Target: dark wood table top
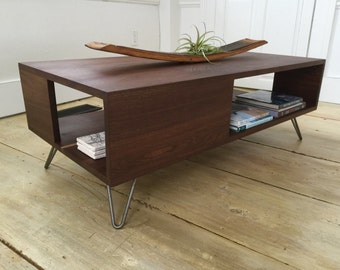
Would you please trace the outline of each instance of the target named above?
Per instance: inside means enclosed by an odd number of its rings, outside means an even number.
[[[212,63],[197,63],[193,64],[181,63],[176,63],[161,61],[130,57],[109,57],[86,59],[64,60],[20,63],[21,69],[27,69],[36,74],[47,79],[82,91],[103,98],[107,93],[132,89],[146,88],[158,85],[170,84],[178,82],[197,80],[214,77],[227,76],[234,79],[268,73],[283,71],[294,67],[299,68],[306,67],[318,64],[323,64],[324,60],[318,59],[247,52],[243,54],[232,57]]]

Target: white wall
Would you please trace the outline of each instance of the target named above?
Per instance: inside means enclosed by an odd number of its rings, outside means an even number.
[[[121,45],[132,46],[132,31],[138,31],[138,47],[155,50],[159,50],[159,11],[157,1],[142,1],[144,4],[83,0],[0,0],[0,27],[1,31],[0,40],[0,117],[7,115],[24,111],[18,72],[18,62],[93,57],[104,57],[113,55],[88,49],[83,44],[92,41],[98,41],[109,42]],[[70,88],[57,91],[60,102],[78,95],[72,90],[72,94],[65,92],[71,92]]]
[[[246,37],[257,39],[265,39],[270,43],[255,50],[261,52],[323,58],[327,60],[322,87],[319,100],[340,104],[340,0],[214,0],[175,0],[180,2],[180,33],[193,33],[192,24],[199,25],[202,21],[206,23],[208,30],[213,30],[216,35],[224,38],[227,43]],[[271,89],[272,75],[258,77],[239,80],[235,82],[241,86]],[[175,36],[172,40],[177,40],[179,36]]]
[[[181,33],[191,33],[193,29],[192,24],[200,25],[205,22],[207,29],[213,31],[217,36],[221,37],[228,43],[245,38],[260,39],[264,39],[268,41],[266,45],[258,48],[252,51],[290,55],[307,56],[309,37],[314,5],[314,0],[217,0],[183,0],[181,5]],[[242,79],[235,82],[236,85],[245,87],[256,88],[272,89],[273,74],[261,76]]]
[[[333,18],[332,23],[329,28],[330,32],[328,40],[328,46],[326,52],[325,58],[327,58],[326,67],[323,81],[322,90],[320,96],[320,100],[336,103],[340,104],[340,50],[340,1],[338,0],[335,6],[335,12],[331,10],[331,14],[330,18]]]
[[[266,39],[271,43],[256,50],[297,55],[307,55],[313,57],[327,58],[327,66],[320,100],[340,103],[340,68],[338,59],[340,44],[340,0],[229,0],[57,0],[0,0],[0,117],[24,111],[17,62],[61,59],[112,56],[102,52],[97,52],[84,47],[84,43],[95,40],[114,43],[121,45],[132,46],[132,31],[138,31],[138,47],[151,50],[174,51],[178,45],[178,40],[183,33],[195,34],[193,26],[205,22],[209,31],[214,30],[216,34],[223,37],[227,42],[245,37]],[[293,12],[287,14],[295,18],[295,25],[291,21],[280,28],[281,19],[274,16],[272,20],[267,16],[271,10],[284,10],[280,3]],[[80,96],[75,91],[57,86],[59,103]],[[283,34],[293,33],[288,37],[275,34],[275,28],[286,29]],[[305,31],[313,23],[312,32]],[[315,11],[310,9],[315,1]],[[275,44],[282,45],[280,50]],[[314,12],[312,22],[310,15]],[[290,41],[289,44],[281,44]]]

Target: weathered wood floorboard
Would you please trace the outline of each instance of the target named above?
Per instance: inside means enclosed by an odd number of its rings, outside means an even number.
[[[309,115],[302,116],[297,119],[302,134],[303,140],[299,140],[292,125],[289,121],[244,138],[245,140],[262,144],[287,150],[321,159],[324,159],[340,163],[340,138],[339,134],[340,122],[340,111],[338,115],[328,115],[333,118],[331,119],[316,116],[319,115],[323,115],[321,109],[319,114],[316,113]]]
[[[0,269],[8,270],[12,269],[19,270],[37,270],[37,268],[32,265],[5,245],[1,243],[0,244]]]
[[[43,168],[43,162],[37,159],[0,144],[0,157],[1,165],[2,187],[0,191],[0,216],[5,217],[0,224],[0,238],[9,243],[43,269],[260,269],[293,269],[286,264],[246,248],[197,226],[188,223],[171,215],[163,213],[157,209],[148,208],[137,202],[133,202],[127,226],[122,230],[113,230],[109,221],[107,200],[105,194],[105,190],[102,186],[53,166],[47,172]],[[118,209],[126,198],[116,193]],[[6,267],[12,266],[4,261]]]
[[[113,230],[110,224],[105,188],[101,182],[61,154],[57,154],[49,170],[42,169],[50,147],[27,129],[24,114],[0,120],[0,176],[1,180],[0,199],[0,241],[9,244],[43,269],[336,269],[340,264],[340,195],[339,191],[340,177],[339,131],[340,105],[321,103],[318,111],[298,119],[304,139],[299,143],[292,125],[288,122],[227,145],[206,152],[143,177],[138,180],[126,227],[122,230]],[[17,255],[10,259],[13,252],[1,246],[0,266],[6,269],[27,269],[36,269]],[[130,184],[125,184],[115,188],[114,194],[116,206],[120,211]],[[99,99],[89,99],[72,104],[86,103],[100,104]]]
[[[340,164],[337,162],[333,162],[304,155],[295,154],[289,151],[283,151],[279,149],[262,145],[256,144],[241,140],[206,152],[191,159],[193,161],[200,164],[242,176],[299,194],[331,203],[340,206],[340,172]]]
[[[339,206],[323,202],[255,181],[186,161],[161,170],[140,180],[135,198],[149,205],[155,206],[164,212],[172,214],[242,245],[295,267],[302,269],[333,269],[340,264],[338,253],[340,249],[340,228],[339,224],[340,210]]]

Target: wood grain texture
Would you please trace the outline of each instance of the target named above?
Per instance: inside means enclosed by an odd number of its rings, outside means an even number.
[[[106,118],[108,122],[106,129],[108,136],[107,155],[110,161],[109,174],[109,184],[114,185],[178,161],[208,148],[223,144],[227,139],[229,126],[228,117],[231,109],[225,105],[231,102],[232,89],[232,82],[222,78],[217,79],[205,79],[198,82],[181,82],[175,84],[120,93],[112,96],[105,105]]]
[[[264,54],[246,53],[226,61],[221,61],[213,65],[207,63],[189,64],[177,64],[127,57],[23,63],[19,65],[22,74],[29,74],[31,80],[23,80],[23,90],[29,94],[38,91],[44,98],[45,103],[51,105],[51,111],[42,121],[49,122],[49,126],[39,124],[40,119],[29,117],[29,126],[42,137],[46,136],[46,141],[55,146],[76,162],[93,173],[110,186],[114,186],[173,163],[210,148],[223,144],[277,124],[316,109],[323,69],[325,60]],[[307,104],[305,109],[238,134],[229,132],[229,123],[234,79],[262,74],[275,71],[274,91],[293,85],[285,81],[291,79],[296,85],[296,92],[306,98]],[[60,83],[103,99],[104,107],[104,119],[100,118],[98,122],[90,119],[94,114],[89,114],[88,130],[84,129],[86,121],[75,121],[73,133],[69,118],[58,121],[55,117],[54,91],[52,82]],[[88,160],[74,151],[75,137],[90,134],[101,127],[103,120],[107,139],[106,161],[98,161]],[[28,106],[29,114],[37,116],[44,111],[38,106]],[[28,104],[37,101],[26,98]],[[308,83],[296,81],[300,78]],[[31,82],[42,87],[36,88]]]
[[[27,110],[27,119],[28,127],[39,136],[52,145],[60,141],[59,128],[57,119],[56,102],[53,82],[52,82],[28,72],[24,69],[20,69],[20,75],[26,112]]]
[[[297,57],[247,52],[241,55],[219,61],[213,64],[206,63],[186,64],[171,63],[153,60],[128,57],[112,57],[89,59],[61,60],[57,61],[29,62],[20,64],[21,68],[45,78],[48,80],[56,82],[98,97],[104,99],[106,93],[136,89],[187,81],[199,80],[207,78],[223,76],[230,79],[234,79],[275,72],[279,72],[318,65],[323,65],[326,60],[301,57]]]
[[[299,141],[295,133],[291,132],[292,125],[289,121],[278,126],[272,127],[269,129],[261,131],[261,134],[253,134],[243,139],[257,143],[284,149],[293,152],[318,158],[336,162],[340,162],[340,152],[339,135],[335,132],[338,128],[339,124],[338,116],[331,116],[331,114],[327,114],[330,118],[324,118],[324,116],[317,118],[313,115],[319,115],[318,111],[308,114],[309,117],[302,116],[297,119],[303,136],[303,140]],[[323,151],[320,151],[321,147]]]
[[[288,122],[250,136],[242,140],[209,151],[142,177],[138,181],[127,223],[123,230],[114,231],[110,224],[106,194],[104,184],[66,157],[59,153],[48,171],[43,169],[44,160],[49,150],[48,145],[26,128],[25,114],[0,120],[0,214],[2,218],[0,224],[0,239],[10,245],[44,269],[236,269],[336,269],[340,263],[339,252],[339,222],[340,212],[338,188],[339,159],[339,105],[321,103],[318,110],[298,119],[305,139],[299,142],[293,129]],[[114,187],[115,204],[119,214],[129,188],[129,183]]]
[[[322,82],[324,69],[324,65],[319,65],[317,66],[309,67],[301,69],[281,72],[275,73],[273,85],[273,91],[280,93],[302,97],[309,107],[316,107],[320,96],[311,93],[318,93]]]
[[[37,268],[28,262],[23,258],[6,246],[4,244],[0,243],[0,269],[8,270],[12,269],[19,270],[36,270]]]
[[[156,205],[164,212],[170,213],[200,227],[208,228],[214,233],[222,236],[253,250],[260,250],[264,254],[282,262],[292,259],[288,264],[299,269],[317,268],[336,269],[339,262],[338,253],[340,246],[338,215],[340,215],[339,206],[308,198],[295,193],[276,188],[270,185],[266,185],[239,175],[230,174],[216,167],[209,170],[205,164],[200,165],[187,162],[182,162],[166,169],[162,169],[148,177],[140,179],[139,188],[134,197],[148,205]],[[273,157],[269,156],[264,166],[270,166],[269,160]],[[275,176],[280,180],[281,173]],[[295,178],[291,181],[300,181]]]
[[[147,208],[135,201],[129,215],[133,217],[124,230],[113,231],[109,220],[107,200],[104,187],[97,183],[89,182],[81,176],[54,166],[48,171],[43,170],[43,161],[4,146],[0,143],[0,158],[2,182],[2,187],[0,191],[0,215],[8,217],[0,223],[0,238],[9,242],[43,269],[188,269],[293,269],[285,264],[254,251],[244,248],[240,245],[185,222],[175,217],[151,208]],[[125,196],[114,191],[116,207],[120,211]],[[22,165],[17,168],[18,161]],[[15,177],[11,174],[16,171]]]

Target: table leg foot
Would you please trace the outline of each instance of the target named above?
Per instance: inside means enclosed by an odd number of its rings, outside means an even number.
[[[109,185],[107,185],[107,189],[109,204],[111,220],[112,226],[116,229],[121,229],[125,224],[126,219],[129,209],[136,182],[137,179],[134,179],[129,194],[125,207],[120,223],[117,224],[116,221],[113,204],[112,198],[112,194],[111,189]]]
[[[51,163],[57,151],[57,149],[52,146],[47,159],[45,163],[44,168],[47,169]]]
[[[291,121],[297,134],[299,138],[299,140],[302,140],[302,136],[299,128],[298,123],[295,117],[291,119]]]

